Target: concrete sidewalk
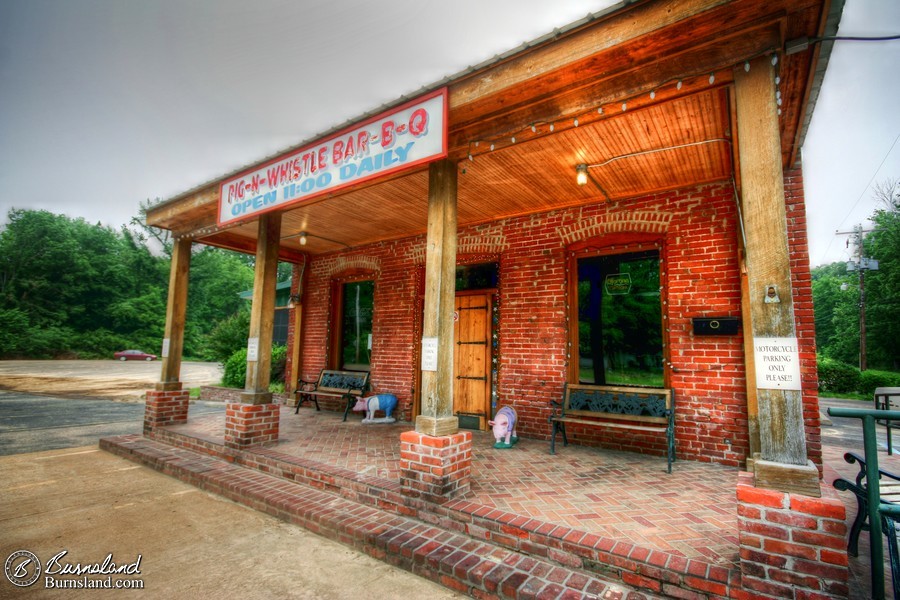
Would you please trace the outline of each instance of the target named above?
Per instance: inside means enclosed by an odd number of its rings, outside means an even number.
[[[450,599],[464,597],[413,575],[291,525],[220,498],[91,446],[87,447],[0,457],[0,557],[4,562],[16,551],[25,550],[37,556],[46,571],[49,559],[66,549],[67,554],[57,562],[84,565],[102,563],[109,553],[116,564],[131,564],[141,555],[139,576],[112,575],[112,579],[139,581],[143,589],[116,590],[115,597],[171,598],[240,597],[245,600],[276,598],[324,599],[367,598],[379,599],[408,598]],[[0,598],[90,598],[97,592],[92,589],[46,589],[44,572],[30,587],[15,587],[6,576],[0,576]],[[55,575],[55,580],[83,580],[83,576]],[[88,579],[106,579],[95,575]]]

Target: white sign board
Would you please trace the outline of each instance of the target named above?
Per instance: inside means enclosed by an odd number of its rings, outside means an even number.
[[[753,338],[754,345],[756,376],[756,385],[758,389],[802,390],[801,381],[799,351],[797,338],[791,337],[769,337],[767,338]]]
[[[421,369],[423,371],[437,371],[438,355],[438,337],[422,337]]]
[[[247,355],[247,361],[258,361],[259,349],[259,338],[248,338]]]
[[[169,355],[170,345],[170,338],[164,338],[162,344],[161,357],[166,359]]]
[[[267,211],[299,203],[377,177],[447,156],[447,88],[442,88],[328,137],[278,157],[261,166],[226,180],[221,184],[217,220],[219,225],[247,220]]]

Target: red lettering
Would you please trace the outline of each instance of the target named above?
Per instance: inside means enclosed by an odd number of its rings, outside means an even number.
[[[427,132],[428,118],[428,113],[424,108],[420,108],[415,110],[410,117],[409,124],[409,130],[411,134],[417,137]]]
[[[355,154],[354,147],[354,140],[353,136],[349,136],[346,143],[346,149],[344,155],[344,160],[348,160],[352,158]]]
[[[269,187],[272,188],[276,187],[278,184],[278,174],[279,170],[277,166],[267,169],[267,179]]]
[[[357,151],[360,155],[364,155],[368,153],[368,149],[369,135],[367,131],[363,130],[358,134],[357,139]]]
[[[255,174],[250,182],[247,186],[253,195],[258,194],[261,180],[259,175]]]
[[[383,123],[381,127],[381,144],[383,148],[386,148],[392,146],[394,142],[394,125],[393,121],[388,120]]]
[[[332,163],[336,165],[340,164],[344,159],[343,151],[344,143],[339,140],[334,142],[332,157]]]
[[[318,150],[318,168],[323,169],[327,168],[326,158],[328,147],[324,146]]]

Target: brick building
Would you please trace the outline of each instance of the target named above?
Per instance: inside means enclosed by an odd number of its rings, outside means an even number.
[[[399,418],[416,424],[400,441],[406,465],[429,455],[434,476],[421,479],[408,468],[403,490],[428,497],[464,493],[471,429],[483,429],[500,406],[516,408],[519,436],[549,440],[551,403],[562,399],[567,383],[672,389],[675,400],[675,452],[678,459],[744,467],[754,475],[739,488],[749,547],[765,525],[765,512],[750,505],[793,506],[777,494],[818,497],[821,462],[814,333],[800,149],[830,49],[816,40],[836,28],[842,4],[822,1],[628,2],[489,61],[284,152],[158,205],[148,212],[148,223],[176,232],[162,379],[148,398],[147,431],[185,417],[186,401],[178,377],[190,245],[199,242],[257,254],[246,390],[230,408],[227,437],[236,448],[278,440],[278,418],[267,389],[277,260],[295,263],[288,331],[290,388],[325,369],[368,370],[372,392],[396,394]],[[577,444],[663,455],[667,440],[647,431],[571,425],[568,439]],[[746,577],[763,579],[772,562],[748,548]],[[834,500],[825,498],[805,511],[830,513]],[[343,410],[341,400],[322,399],[323,408]]]

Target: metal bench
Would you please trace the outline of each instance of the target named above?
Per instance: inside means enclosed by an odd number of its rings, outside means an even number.
[[[327,397],[340,398],[346,402],[343,419],[345,422],[349,413],[358,398],[362,396],[368,389],[370,372],[362,371],[322,370],[316,382],[300,380],[296,391],[297,403],[295,414],[299,413],[300,405],[307,400],[314,403],[317,411],[319,410],[318,397]]]
[[[588,426],[627,429],[658,433],[666,436],[667,471],[671,473],[672,463],[675,459],[674,428],[674,400],[672,390],[661,388],[622,387],[579,384],[567,384],[563,402],[551,401],[553,412],[549,418],[552,427],[551,434],[550,454],[555,454],[555,441],[557,433],[562,433],[564,446],[568,445],[565,424],[570,423]]]
[[[859,469],[854,482],[841,478],[837,479],[832,483],[836,489],[843,491],[850,491],[854,493],[857,503],[857,513],[854,521],[850,528],[847,552],[852,556],[858,556],[858,541],[861,531],[869,531],[868,520],[868,495],[866,477],[866,460],[858,454],[853,452],[846,452],[844,456],[845,461],[851,464],[858,463]],[[881,501],[893,504],[900,504],[900,476],[884,469],[879,469],[879,495]]]

